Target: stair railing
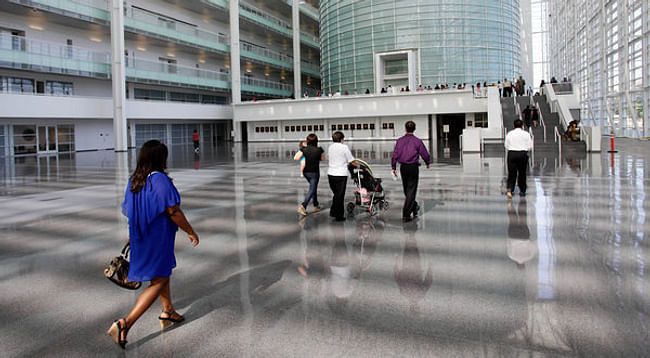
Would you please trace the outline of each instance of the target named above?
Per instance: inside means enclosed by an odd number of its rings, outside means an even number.
[[[544,143],[547,143],[547,138],[546,127],[541,108],[538,101],[534,101],[533,104],[536,105],[537,110],[541,125],[542,125],[543,131],[543,135]]]
[[[557,126],[554,127],[555,137],[555,141],[558,145],[558,150],[560,158],[561,158],[562,152],[562,136],[559,131]]]

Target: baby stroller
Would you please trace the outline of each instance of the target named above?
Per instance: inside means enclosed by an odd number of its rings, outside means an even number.
[[[384,192],[380,178],[375,178],[369,165],[364,161],[359,159],[355,159],[360,166],[359,170],[353,165],[348,165],[348,169],[351,175],[351,179],[355,184],[355,203],[351,202],[347,204],[347,209],[349,216],[353,216],[355,212],[355,208],[363,209],[372,216],[376,215],[379,210],[388,210],[389,204],[384,197]]]

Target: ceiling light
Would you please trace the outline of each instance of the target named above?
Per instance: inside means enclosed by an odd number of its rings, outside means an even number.
[[[102,42],[102,39],[97,37],[93,37],[89,38],[89,40],[95,42],[99,43]]]
[[[141,46],[140,46],[136,48],[137,50],[142,51],[147,51],[147,49],[145,47]]]
[[[43,31],[45,29],[39,25],[33,24],[27,26],[30,27],[28,28],[39,31]]]

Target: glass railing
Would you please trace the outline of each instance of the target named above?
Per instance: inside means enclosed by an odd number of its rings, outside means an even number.
[[[230,75],[219,72],[189,67],[181,66],[167,63],[136,59],[128,59],[126,62],[126,75],[127,79],[138,82],[165,84],[175,84],[199,88],[205,88],[230,89]]]
[[[563,82],[561,83],[556,83],[552,84],[553,89],[556,95],[566,95],[573,94],[573,86],[571,82]]]
[[[58,10],[62,12],[66,15],[75,14],[89,20],[96,19],[101,20],[106,22],[110,21],[110,17],[108,3],[106,0],[9,0],[10,2],[48,10]]]
[[[229,40],[228,36],[199,29],[195,26],[172,20],[166,17],[156,15],[140,9],[132,8],[128,8],[125,20],[125,27],[135,29],[137,33],[143,31],[157,37],[169,38],[179,42],[208,48],[223,52],[229,52]]]
[[[272,15],[268,14],[268,12],[248,3],[242,1],[240,4],[240,15],[246,17],[255,22],[286,35],[291,38],[293,35],[291,23],[283,19],[281,19]],[[315,48],[319,48],[319,41],[318,37],[303,30],[301,30],[301,42],[302,42]]]
[[[301,71],[317,77],[320,77],[320,67],[317,65],[309,62],[301,61]]]
[[[319,10],[307,3],[303,3],[301,4],[300,5],[300,11],[305,14],[307,15],[316,21],[319,21]],[[292,6],[293,4],[293,0],[285,0],[288,5]]]
[[[284,20],[269,14],[265,11],[250,4],[242,1],[240,4],[240,9],[241,15],[247,15],[252,16],[257,19],[259,23],[263,24],[270,28],[281,32],[290,36],[292,35],[292,28],[290,23]]]
[[[49,72],[75,74],[85,76],[95,76],[106,77],[110,76],[110,52],[98,52],[83,48],[27,39],[23,37],[0,34],[0,66]]]
[[[281,96],[290,96],[293,92],[293,86],[279,82],[241,77],[242,92],[247,92],[258,93],[271,94]]]
[[[319,21],[319,10],[311,5],[307,3],[300,4],[300,6],[302,12],[313,18],[314,20]],[[287,0],[287,1],[292,3],[292,0]]]
[[[319,41],[320,41],[319,37],[315,35],[309,33],[303,30],[301,30],[301,41],[315,48],[319,49],[320,47]]]
[[[276,64],[287,68],[291,68],[293,64],[293,60],[290,56],[265,48],[248,42],[246,43],[241,43],[240,48],[242,51],[242,57],[250,57],[254,59],[259,57],[263,60],[268,59],[273,59]],[[253,55],[258,55],[256,56],[250,56]]]

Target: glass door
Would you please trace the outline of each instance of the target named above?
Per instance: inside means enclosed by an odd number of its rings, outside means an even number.
[[[56,126],[38,126],[38,153],[42,154],[57,153],[57,143]]]

